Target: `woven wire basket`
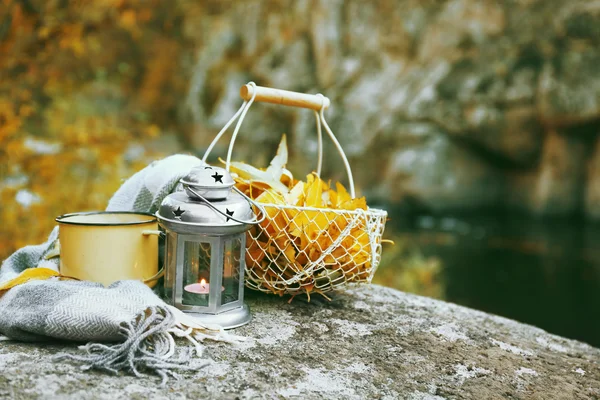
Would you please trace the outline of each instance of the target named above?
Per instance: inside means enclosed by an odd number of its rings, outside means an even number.
[[[246,285],[251,288],[265,292],[284,294],[295,294],[315,292],[328,292],[339,286],[350,283],[371,282],[381,257],[381,241],[387,217],[386,211],[375,209],[353,211],[269,204],[263,204],[268,216],[261,224],[252,228],[247,235],[246,270]],[[298,223],[298,219],[306,221],[308,225],[319,227],[316,232],[306,233]],[[278,237],[274,236],[277,232],[283,233]]]
[[[350,283],[370,283],[380,262],[382,238],[387,217],[387,211],[371,208],[350,210],[261,203],[267,215],[261,223],[250,228],[247,234],[245,281],[246,287],[268,293],[295,295],[314,292],[323,294]],[[247,111],[255,100],[313,109],[317,120],[318,148],[318,163],[316,175],[320,176],[322,161],[322,144],[321,125],[325,129],[341,156],[348,176],[351,197],[355,198],[354,184],[351,169],[344,152],[325,120],[324,110],[329,104],[329,100],[321,95],[310,95],[262,87],[251,82],[242,87],[241,94],[245,101],[239,110],[214,139],[204,155],[204,162],[216,143],[232,123],[239,118],[230,142],[225,168],[230,169],[232,151],[237,134]]]

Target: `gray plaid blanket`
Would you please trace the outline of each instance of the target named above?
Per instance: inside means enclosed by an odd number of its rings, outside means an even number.
[[[126,370],[138,376],[142,370],[151,370],[163,377],[163,384],[174,370],[191,368],[189,362],[193,349],[200,353],[201,347],[198,342],[206,338],[227,341],[234,341],[239,339],[216,327],[204,326],[165,303],[148,287],[137,281],[120,281],[106,288],[100,284],[78,281],[38,280],[19,285],[0,295],[0,333],[11,339],[23,341],[46,341],[52,339],[63,339],[90,343],[80,347],[81,353],[59,355],[58,359],[69,359],[83,363],[84,368],[95,368],[114,372]],[[109,201],[107,211],[124,211],[155,212],[165,196],[174,190],[180,178],[201,161],[195,157],[184,155],[175,155],[153,163],[127,180]],[[44,256],[53,250],[58,236],[58,228],[54,228],[46,243],[20,249],[3,262],[0,271],[0,284],[17,277],[24,269],[42,267],[58,270],[58,258],[46,260]],[[195,345],[177,352],[173,338],[179,336],[185,337]]]

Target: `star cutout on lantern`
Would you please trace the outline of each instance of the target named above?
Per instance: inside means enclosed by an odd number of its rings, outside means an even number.
[[[226,214],[231,217],[232,215],[233,217],[234,211],[231,211],[227,209],[226,210]],[[227,222],[232,218],[227,217],[226,222]]]
[[[175,219],[181,220],[181,217],[184,212],[185,214],[185,210],[181,210],[181,209],[178,205],[178,209],[177,210],[173,210],[173,213],[175,217]]]
[[[213,177],[215,179],[215,183],[223,183],[222,179],[223,177],[224,176],[217,173],[219,172],[215,172],[215,174],[210,176]]]

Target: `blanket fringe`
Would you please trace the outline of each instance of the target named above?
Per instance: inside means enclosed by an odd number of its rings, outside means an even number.
[[[99,343],[89,343],[79,347],[87,353],[82,355],[63,353],[55,355],[55,360],[72,360],[83,364],[81,368],[85,370],[92,369],[102,370],[117,374],[121,370],[127,371],[138,377],[142,376],[141,370],[149,370],[162,377],[161,386],[165,385],[170,376],[178,378],[174,370],[198,370],[209,363],[191,363],[195,351],[197,357],[202,357],[203,347],[200,342],[207,339],[231,343],[236,343],[246,339],[229,333],[218,326],[207,326],[169,305],[150,307],[137,315],[133,321],[121,324],[120,332],[125,338],[124,342],[112,345],[107,345]],[[178,350],[174,338],[186,338],[193,346]]]

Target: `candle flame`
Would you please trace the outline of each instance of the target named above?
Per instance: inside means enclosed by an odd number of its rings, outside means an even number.
[[[206,283],[207,283],[205,279],[201,279],[200,284],[202,285],[206,285]]]

